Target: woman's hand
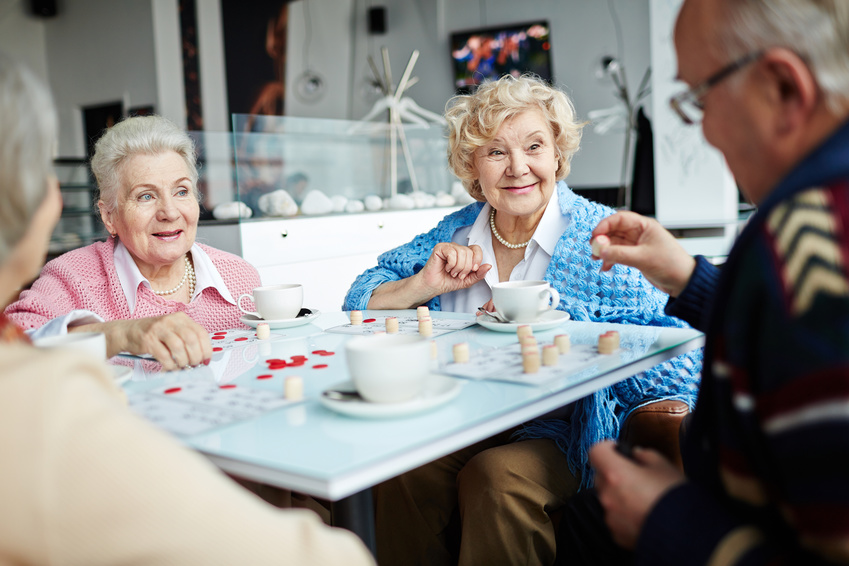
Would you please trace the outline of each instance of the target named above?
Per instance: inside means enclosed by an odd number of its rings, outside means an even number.
[[[492,266],[488,264],[481,265],[482,252],[479,246],[474,245],[469,247],[450,242],[437,244],[424,267],[415,275],[399,281],[384,283],[375,289],[367,307],[371,309],[407,309],[420,305],[439,295],[453,291],[468,288],[483,279]]]
[[[636,447],[633,451],[633,458],[627,458],[616,451],[614,441],[605,441],[594,446],[590,451],[589,458],[595,470],[595,484],[601,504],[605,511],[605,520],[616,543],[626,549],[634,549],[647,515],[666,492],[685,481],[684,475],[659,453],[653,450]]]
[[[122,320],[72,327],[69,331],[88,331],[103,332],[106,336],[108,358],[123,352],[139,355],[149,354],[155,357],[165,371],[169,371],[202,364],[211,359],[212,347],[208,332],[184,313],[179,312],[161,316],[128,320]]]
[[[686,286],[696,266],[696,261],[675,239],[672,235],[656,221],[631,212],[620,212],[603,219],[592,232],[594,243],[593,257],[603,260],[602,270],[607,271],[617,263],[637,268],[652,285],[673,297],[677,297]]]

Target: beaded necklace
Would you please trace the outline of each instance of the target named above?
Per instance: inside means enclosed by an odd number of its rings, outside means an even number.
[[[193,295],[196,280],[195,273],[188,256],[184,257],[185,263],[185,270],[182,278],[178,285],[171,289],[163,291],[158,291],[151,288],[156,295],[161,296],[170,295],[176,293],[188,280],[189,284],[189,298]]]
[[[496,239],[503,245],[509,248],[514,249],[518,249],[523,248],[529,245],[533,238],[530,239],[524,243],[514,244],[507,242],[498,232],[495,225],[495,216],[496,210],[492,207],[490,217],[490,224],[491,230]]]

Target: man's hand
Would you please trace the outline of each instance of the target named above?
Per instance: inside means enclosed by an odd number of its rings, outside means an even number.
[[[656,221],[631,212],[620,212],[602,220],[592,232],[593,244],[593,257],[603,261],[602,270],[607,271],[617,263],[637,268],[657,288],[673,297],[677,297],[686,286],[695,268],[696,262],[675,239],[672,235]]]
[[[605,520],[616,542],[625,549],[634,549],[647,515],[658,501],[669,489],[685,481],[683,474],[661,455],[653,450],[634,447],[631,459],[623,455],[615,449],[615,442],[605,441],[594,446],[589,453],[590,462],[595,467],[595,484],[601,504],[605,511]]]

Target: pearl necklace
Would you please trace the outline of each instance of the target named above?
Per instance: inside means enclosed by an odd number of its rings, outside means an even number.
[[[151,288],[156,295],[161,296],[170,295],[175,293],[184,286],[187,280],[189,281],[189,290],[190,298],[193,294],[195,282],[195,275],[194,270],[187,256],[185,258],[185,270],[182,278],[178,285],[171,289],[163,291],[158,291]]]
[[[490,217],[490,225],[492,233],[499,242],[506,247],[513,249],[518,249],[523,248],[529,245],[533,238],[530,239],[524,243],[514,244],[507,242],[498,232],[495,225],[495,216],[496,210],[492,207]]]

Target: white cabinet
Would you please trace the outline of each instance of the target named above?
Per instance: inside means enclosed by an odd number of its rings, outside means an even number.
[[[379,212],[310,218],[274,219],[265,218],[257,221],[243,221],[240,225],[242,257],[257,268],[265,285],[283,283],[300,283],[304,285],[304,307],[325,311],[339,311],[348,288],[356,277],[365,270],[376,265],[378,255],[411,240],[414,236],[432,229],[443,217],[460,207]]]

